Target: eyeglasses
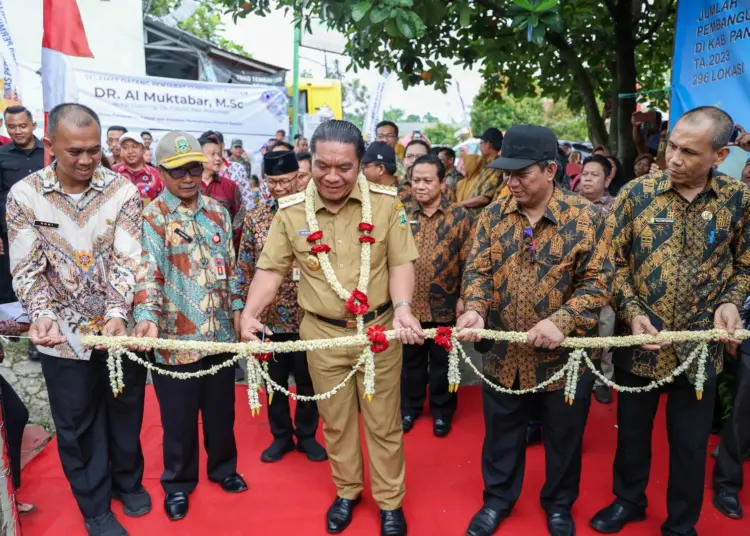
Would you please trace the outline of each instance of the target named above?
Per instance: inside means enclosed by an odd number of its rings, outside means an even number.
[[[533,234],[533,229],[530,227],[526,227],[523,232],[524,236],[524,247],[525,251],[529,256],[529,262],[533,264],[535,262],[536,252],[536,245]]]
[[[266,179],[267,186],[272,189],[278,186],[282,186],[283,187],[287,186],[297,179],[297,176],[291,178],[274,180]]]
[[[188,174],[193,177],[201,177],[204,169],[203,166],[198,166],[192,167],[188,169],[180,168],[171,170],[166,168],[162,167],[172,178],[179,180],[185,178]]]
[[[377,134],[376,139],[378,141],[383,141],[387,139],[389,140],[393,140],[397,138],[396,134],[391,133],[389,134]]]

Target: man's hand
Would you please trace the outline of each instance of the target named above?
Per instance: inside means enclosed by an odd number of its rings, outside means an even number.
[[[256,341],[260,340],[257,334],[265,330],[266,335],[273,335],[272,331],[261,323],[258,319],[249,314],[242,312],[240,320],[240,338],[242,342]]]
[[[527,344],[535,346],[537,348],[542,348],[552,350],[556,349],[565,339],[565,336],[552,321],[546,319],[537,323],[527,334]]]
[[[750,153],[750,133],[746,132],[744,128],[740,125],[735,125],[739,130],[739,134],[734,143],[734,145],[738,146],[744,150]]]
[[[102,331],[102,336],[109,337],[121,337],[127,335],[127,331],[125,323],[122,319],[118,318],[111,318],[106,322],[104,327]],[[97,346],[96,349],[99,350],[105,350],[106,348],[101,346]]]
[[[645,334],[657,336],[659,332],[652,324],[647,316],[640,315],[633,318],[631,325],[631,333],[634,335],[640,335]],[[670,344],[667,341],[666,343],[644,344],[641,348],[645,350],[653,351],[657,351]]]
[[[158,326],[153,322],[146,320],[138,322],[132,334],[133,337],[142,338],[158,338]],[[151,348],[142,346],[134,347],[135,351],[146,352],[152,349]]]
[[[463,300],[464,299],[459,298],[457,302],[456,311],[456,318],[460,318],[465,312],[465,304]]]
[[[424,333],[418,320],[412,315],[410,307],[406,306],[401,306],[395,310],[393,321],[393,325],[398,340],[403,344],[424,344]]]
[[[235,335],[237,342],[241,342],[241,311],[233,311],[233,327],[235,331]]]
[[[467,329],[484,329],[485,325],[484,320],[479,313],[473,310],[469,310],[459,317],[456,324],[457,338],[458,340],[466,342],[478,342],[482,339],[480,335],[474,332],[461,331]]]
[[[29,330],[29,338],[31,343],[37,346],[52,348],[65,342],[66,338],[61,336],[59,326],[57,322],[49,318],[42,317],[32,324]]]
[[[650,173],[656,173],[662,170],[661,169],[655,162],[650,164],[650,168],[649,169]]]
[[[736,305],[729,303],[724,303],[716,309],[714,317],[714,328],[727,331],[730,336],[734,335],[735,331],[743,328],[742,322]],[[729,337],[722,337],[718,340],[725,345],[729,354],[736,357],[740,340]]]

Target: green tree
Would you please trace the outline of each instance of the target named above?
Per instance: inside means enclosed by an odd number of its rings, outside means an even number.
[[[629,118],[635,109],[635,99],[618,96],[636,93],[636,79],[646,89],[664,88],[671,61],[676,0],[455,0],[447,3],[430,0],[310,0],[305,3],[305,24],[309,29],[309,17],[320,16],[348,38],[347,52],[353,63],[353,69],[374,68],[396,72],[405,86],[426,83],[444,91],[450,79],[448,61],[470,68],[480,64],[488,97],[504,90],[516,96],[535,95],[537,88],[554,101],[566,100],[572,111],[585,110],[589,137],[594,143],[608,145],[624,159],[626,170],[635,153]],[[239,18],[253,13],[262,15],[275,8],[297,9],[300,0],[214,0],[221,2]],[[612,111],[610,132],[606,128],[600,104],[606,100]]]
[[[439,122],[439,119],[435,116],[428,112],[423,116],[422,121],[426,123],[435,123]]]
[[[433,145],[454,146],[457,142],[457,138],[455,137],[455,133],[460,127],[439,122],[438,121],[435,125],[424,128],[424,133]]]
[[[384,120],[389,121],[396,123],[404,121],[405,113],[403,109],[390,107],[389,109],[384,111],[383,118]]]
[[[406,122],[414,123],[418,123],[422,122],[422,118],[419,115],[415,114],[408,114],[404,120]]]
[[[221,12],[215,10],[216,0],[203,0],[196,11],[188,18],[178,23],[179,28],[197,37],[205,40],[225,50],[239,54],[246,57],[253,57],[242,46],[222,36],[225,26],[221,20]],[[180,7],[182,0],[154,0],[149,13],[156,17],[163,17]]]

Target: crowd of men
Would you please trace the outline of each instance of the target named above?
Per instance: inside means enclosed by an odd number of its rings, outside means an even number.
[[[112,161],[103,158],[100,121],[93,109],[66,103],[51,111],[44,146],[56,160],[49,166],[31,164],[43,151],[26,109],[9,108],[4,117],[13,141],[0,150],[5,251],[15,293],[30,318],[29,337],[38,348],[57,434],[60,459],[90,535],[128,534],[110,510],[111,499],[122,501],[126,516],[147,515],[152,500],[143,486],[143,457],[140,440],[147,372],[129,360],[123,360],[124,391],[116,397],[111,392],[106,350],[83,347],[83,335],[154,337],[186,341],[309,340],[353,335],[357,322],[325,278],[310,245],[305,189],[314,181],[314,214],[324,234],[335,276],[346,290],[358,287],[363,199],[369,198],[372,209],[371,267],[364,324],[394,328],[398,337],[375,361],[378,395],[366,404],[363,370],[331,399],[297,403],[293,417],[287,397],[268,399],[271,445],[261,453],[261,461],[274,464],[296,448],[314,463],[329,460],[337,495],[326,515],[326,531],[337,535],[349,526],[365,485],[359,422],[361,410],[369,457],[372,494],[380,510],[382,536],[406,535],[403,435],[416,426],[427,401],[435,437],[448,436],[459,401],[448,385],[446,349],[423,336],[426,328],[456,326],[459,338],[482,352],[484,373],[497,386],[507,389],[545,388],[521,396],[483,385],[485,436],[482,453],[483,501],[467,528],[467,536],[490,536],[511,513],[521,493],[529,429],[540,430],[546,453],[546,480],[540,499],[551,536],[575,535],[572,507],[579,494],[583,438],[593,391],[604,404],[612,401],[609,390],[584,371],[571,404],[564,400],[565,381],[549,382],[569,359],[560,345],[568,337],[720,328],[729,335],[710,344],[701,399],[695,393],[697,366],[660,389],[618,396],[618,442],[614,465],[614,501],[589,521],[595,530],[609,535],[646,516],[652,428],[661,393],[666,391],[670,468],[664,536],[697,534],[718,374],[727,355],[737,360],[739,342],[733,339],[750,286],[750,189],[714,170],[726,157],[734,125],[730,116],[716,107],[695,108],[678,120],[668,139],[665,168],[622,184],[617,197],[610,196],[613,166],[607,157],[595,154],[581,163],[578,195],[568,190],[557,138],[548,128],[528,124],[484,132],[479,155],[462,155],[463,175],[454,151],[416,139],[406,146],[403,161],[397,157],[398,126],[383,121],[369,147],[351,122],[324,121],[311,138],[288,143],[283,131],[263,147],[259,182],[252,182],[252,165],[238,139],[227,150],[221,133],[168,132],[153,147],[151,134],[134,135],[115,125],[106,133]],[[189,497],[199,482],[199,413],[203,430],[208,478],[229,493],[245,492],[233,429],[236,370],[215,367],[231,355],[135,348],[166,372],[212,372],[187,381],[156,373],[153,378],[164,430],[162,483],[166,516],[177,522],[189,513]],[[713,480],[715,507],[729,517],[741,518],[742,461],[748,447],[748,375],[739,376],[734,414],[725,429]],[[279,354],[268,363],[271,377],[286,388],[292,375],[299,395],[323,394],[339,384],[359,359],[358,347]],[[616,349],[598,356],[604,376],[635,389],[666,377],[696,349],[693,342]],[[473,329],[528,332],[527,344],[483,341]],[[750,347],[739,352],[742,369],[750,365]],[[314,439],[322,416],[325,447]]]

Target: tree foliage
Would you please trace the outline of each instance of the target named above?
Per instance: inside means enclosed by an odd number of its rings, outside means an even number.
[[[436,124],[425,128],[424,133],[433,145],[452,146],[456,145],[458,141],[455,135],[456,131],[460,129],[460,127],[439,122]]]
[[[221,12],[215,10],[216,0],[202,0],[196,11],[188,18],[178,23],[179,28],[197,37],[205,40],[225,50],[247,57],[253,57],[242,46],[222,36],[225,26],[221,19]],[[181,6],[183,0],[154,0],[149,13],[156,17],[164,17]]]

